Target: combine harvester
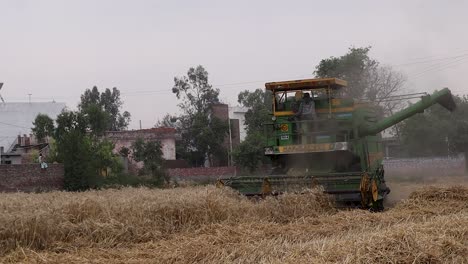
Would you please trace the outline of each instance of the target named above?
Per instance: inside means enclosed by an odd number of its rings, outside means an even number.
[[[381,117],[378,106],[372,103],[362,103],[346,97],[347,82],[336,78],[325,78],[266,83],[266,90],[272,92],[273,96],[272,108],[273,112],[272,122],[265,124],[265,132],[267,136],[265,155],[271,158],[273,166],[272,174],[268,176],[242,176],[219,179],[218,184],[222,186],[228,186],[245,195],[273,195],[288,191],[296,191],[321,185],[325,192],[334,196],[339,204],[350,206],[358,206],[376,211],[383,211],[383,200],[390,191],[385,182],[384,176],[382,143],[380,132],[438,103],[448,110],[453,111],[456,107],[449,89],[445,88],[431,95],[423,95],[418,102],[388,117]],[[303,100],[314,100],[316,117],[312,119],[300,118],[296,112]]]

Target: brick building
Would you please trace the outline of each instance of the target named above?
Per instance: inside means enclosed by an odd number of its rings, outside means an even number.
[[[48,139],[41,142],[38,142],[35,137],[31,134],[32,135],[18,135],[16,140],[13,142],[9,148],[5,150],[3,146],[0,149],[0,164],[24,164],[33,163],[37,162],[37,157],[34,157],[41,153],[45,156],[49,155],[48,154],[49,148]]]
[[[176,160],[176,150],[175,145],[176,135],[176,131],[174,128],[162,127],[158,128],[144,129],[139,130],[119,131],[109,131],[105,133],[105,137],[115,144],[114,152],[119,153],[122,148],[126,148],[130,150],[132,145],[137,139],[141,138],[147,141],[160,141],[162,145],[163,158],[166,160]],[[125,159],[125,167],[130,171],[134,172],[139,169],[142,168],[143,164],[135,162],[132,157],[131,152],[128,158],[129,159]]]
[[[247,109],[242,107],[231,107],[226,104],[220,104],[213,104],[211,110],[211,115],[224,121],[229,121],[229,132],[225,139],[223,143],[223,147],[228,151],[228,157],[218,157],[215,163],[219,166],[224,166],[229,165],[231,159],[230,154],[233,148],[239,145],[244,139],[246,134],[245,119],[245,114],[247,111]]]

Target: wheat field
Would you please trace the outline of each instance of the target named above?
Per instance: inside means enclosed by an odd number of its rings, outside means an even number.
[[[37,194],[14,193],[0,195],[0,263],[7,263],[468,263],[468,187],[461,185],[447,186],[427,186],[412,192],[407,199],[399,201],[382,213],[373,213],[363,210],[338,210],[328,198],[318,190],[311,190],[304,194],[287,194],[262,200],[250,200],[226,189],[218,189],[212,186],[179,188],[160,190],[141,188],[127,188],[76,193],[56,192]]]

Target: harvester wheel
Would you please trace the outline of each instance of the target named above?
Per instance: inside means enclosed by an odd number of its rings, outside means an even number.
[[[384,211],[383,199],[379,199],[381,200],[374,201],[373,200],[372,205],[370,209],[368,209],[372,212],[380,212]]]

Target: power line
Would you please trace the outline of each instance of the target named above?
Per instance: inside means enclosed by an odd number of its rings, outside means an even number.
[[[468,53],[467,53],[459,55],[448,57],[436,59],[427,60],[415,62],[406,63],[394,65],[393,66],[397,67],[413,65],[418,64],[422,64],[431,62],[442,61],[455,59],[466,56],[468,55]]]
[[[16,138],[16,136],[13,136],[9,137],[3,137],[1,140],[0,138],[0,143],[6,140]]]
[[[273,78],[269,80],[253,81],[237,82],[233,83],[217,84],[212,85],[216,87],[231,86],[235,86],[247,84],[262,83],[268,82],[269,81],[273,79]],[[303,78],[311,75],[313,74],[305,74],[301,75],[287,78],[280,78],[283,79],[288,79]]]
[[[31,129],[31,128],[18,125],[8,123],[2,122],[0,122],[0,124],[6,125],[14,127],[22,128],[27,129]]]
[[[128,96],[140,96],[156,94],[161,94],[172,93],[172,89],[162,89],[160,90],[146,90],[140,91],[122,92],[121,95]],[[218,84],[214,84],[211,86],[215,88],[224,87],[229,86],[233,86],[235,87],[228,87],[231,88],[237,88],[234,86],[244,85],[249,84],[264,83],[269,81],[267,80],[268,81],[263,80],[261,81],[257,80],[259,81],[248,81],[242,82],[228,83]],[[304,75],[295,76],[291,78],[282,78],[285,79],[303,78],[313,74],[302,74]]]
[[[462,61],[468,59],[468,54],[467,56],[442,64],[439,64],[433,65],[417,73],[413,74],[408,77],[413,78],[418,78],[422,76],[427,73],[439,70],[442,70],[455,66],[457,63]]]

